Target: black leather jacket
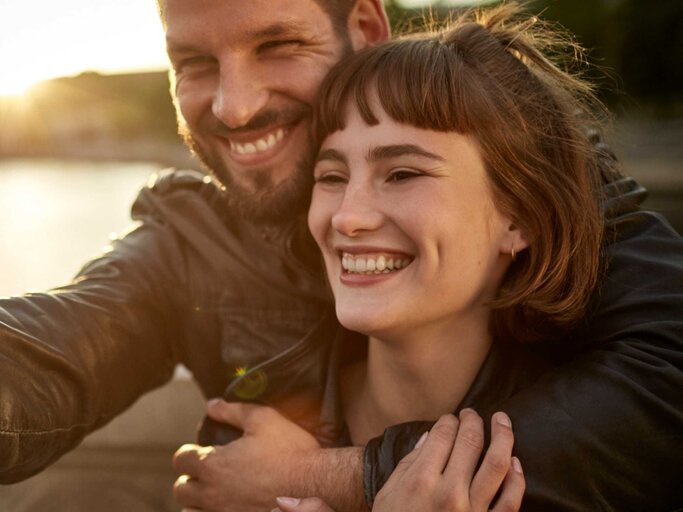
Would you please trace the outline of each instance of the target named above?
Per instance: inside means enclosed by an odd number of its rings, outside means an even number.
[[[132,210],[138,224],[99,258],[87,264],[71,285],[48,292],[0,300],[0,482],[13,483],[39,471],[78,444],[85,434],[105,424],[147,391],[166,382],[179,362],[190,368],[206,397],[220,396],[240,368],[252,369],[230,386],[236,399],[280,402],[287,410],[287,396],[308,393],[312,410],[319,406],[328,369],[301,349],[308,338],[337,332],[316,251],[300,218],[285,229],[268,230],[228,217],[217,186],[193,172],[168,173],[141,192]],[[683,503],[679,482],[683,457],[683,260],[683,243],[667,224],[654,214],[634,211],[643,191],[632,181],[622,180],[609,186],[613,193],[608,211],[618,237],[609,246],[610,267],[587,320],[591,336],[579,329],[570,340],[547,346],[548,353],[563,365],[510,398],[483,406],[484,415],[499,407],[510,414],[515,426],[516,452],[523,462],[528,485],[525,507],[530,510],[652,510],[672,508]],[[425,424],[411,424],[391,428],[366,449],[365,487],[370,500]],[[334,444],[337,434],[332,423],[308,424],[325,444]]]

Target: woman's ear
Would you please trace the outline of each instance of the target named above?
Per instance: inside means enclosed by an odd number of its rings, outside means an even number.
[[[509,254],[512,258],[514,260],[517,254],[526,249],[529,245],[529,238],[526,233],[526,231],[514,223],[510,223],[501,245],[500,250],[502,254]]]
[[[389,24],[382,0],[357,0],[349,15],[347,25],[348,33],[354,52],[372,45],[386,41],[390,38],[390,31]]]

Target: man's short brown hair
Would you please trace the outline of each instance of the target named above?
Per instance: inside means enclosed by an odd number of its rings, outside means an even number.
[[[351,10],[358,0],[314,0],[323,10],[329,17],[332,22],[333,28],[338,35],[345,35],[347,32],[347,24],[349,15]],[[166,26],[165,11],[164,0],[156,0],[158,13],[165,30]]]

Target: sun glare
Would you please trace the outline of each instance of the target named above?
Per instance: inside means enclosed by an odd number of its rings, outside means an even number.
[[[0,96],[18,96],[27,91],[33,84],[56,77],[77,75],[86,71],[113,73],[166,68],[168,63],[165,56],[164,37],[154,1],[122,0],[115,2],[93,2],[89,0],[64,0],[41,3],[40,9],[35,9],[35,2],[10,1],[7,6],[0,0],[2,15],[0,19],[0,59],[3,65],[2,78],[0,82]],[[22,20],[32,20],[29,25]]]
[[[33,87],[40,79],[32,77],[25,77],[17,76],[15,77],[9,76],[0,81],[0,98],[20,98],[28,94]]]

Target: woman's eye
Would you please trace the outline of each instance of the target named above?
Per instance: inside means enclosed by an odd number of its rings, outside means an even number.
[[[397,169],[399,170],[392,171],[389,175],[387,181],[392,182],[396,182],[418,177],[422,175],[421,173],[413,170],[403,169]]]
[[[315,183],[335,184],[340,183],[345,183],[347,179],[343,176],[338,174],[331,174],[327,173],[329,174],[324,174],[314,178]]]

